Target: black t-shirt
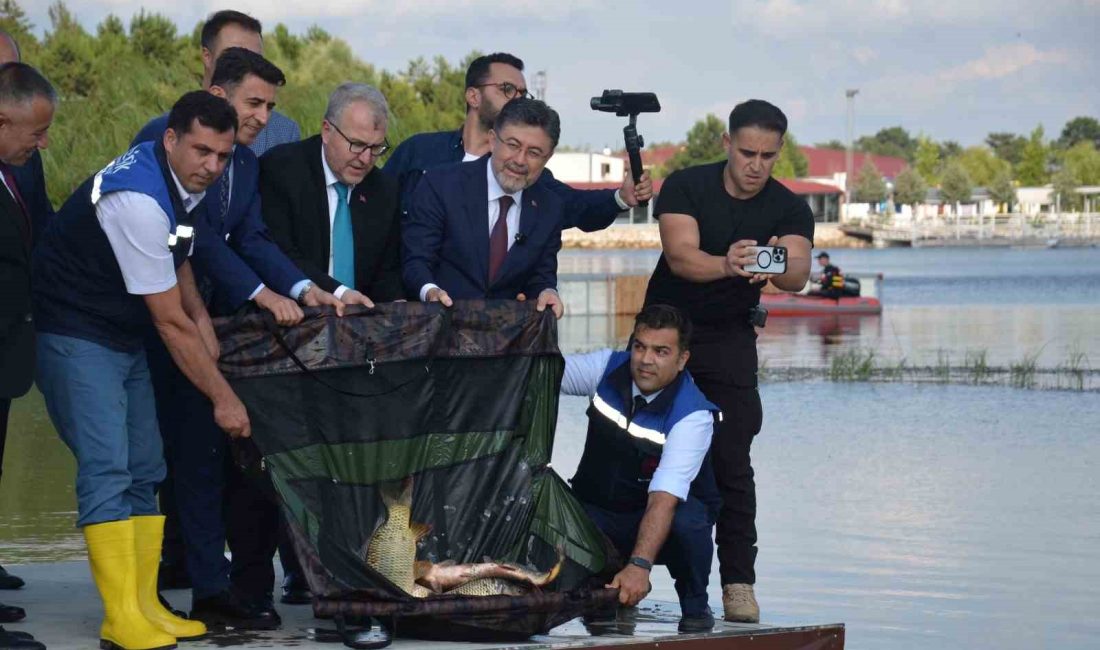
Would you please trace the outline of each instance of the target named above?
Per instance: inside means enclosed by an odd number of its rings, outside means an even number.
[[[669,213],[690,215],[697,220],[700,234],[700,249],[707,254],[724,256],[735,241],[749,238],[764,246],[772,236],[799,235],[813,241],[814,217],[807,202],[770,177],[761,191],[751,199],[735,199],[725,189],[723,179],[726,161],[679,170],[667,178],[657,199],[655,210],[657,217]],[[648,284],[646,304],[664,303],[673,305],[687,312],[697,328],[704,330],[727,330],[748,327],[748,310],[759,302],[761,285],[751,285],[747,278],[736,277],[701,283],[683,279],[673,274],[663,254]]]

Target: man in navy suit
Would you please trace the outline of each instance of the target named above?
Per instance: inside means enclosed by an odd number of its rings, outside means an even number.
[[[260,214],[259,163],[247,145],[262,131],[273,108],[277,88],[285,83],[283,72],[260,55],[243,48],[229,48],[218,58],[208,91],[227,99],[237,112],[238,126],[232,161],[196,209],[195,276],[204,300],[213,315],[232,313],[251,300],[272,313],[276,321],[285,326],[299,322],[304,315],[297,302],[312,306],[331,305],[342,313],[343,304],[311,283],[271,239]],[[223,518],[223,494],[234,519],[249,518],[250,538],[241,540],[229,536],[236,566],[247,556],[255,536],[274,537],[277,529],[269,509],[233,506],[237,502],[254,500],[254,489],[232,471],[226,472],[228,444],[215,423],[209,402],[180,373],[162,345],[152,336],[147,346],[157,399],[157,411],[172,483],[172,490],[184,543],[193,596],[192,616],[214,628],[229,625],[241,630],[277,627],[279,616],[267,603],[259,603],[249,590],[230,589],[230,565],[223,556],[227,536]],[[166,123],[158,117],[142,130],[142,136],[161,137]]]
[[[508,53],[495,53],[473,59],[466,73],[466,118],[459,130],[417,134],[403,141],[394,151],[382,170],[398,180],[401,186],[402,209],[407,211],[416,186],[426,170],[454,163],[476,160],[489,152],[491,143],[489,133],[503,105],[515,97],[529,97],[523,73],[524,62]],[[577,190],[555,179],[550,171],[546,169],[536,182],[561,198],[565,205],[563,228],[577,227],[590,233],[610,226],[618,214],[652,198],[652,184],[646,172],[636,187],[629,172],[619,190]]]
[[[503,106],[490,133],[491,154],[478,160],[428,171],[415,191],[402,234],[404,249],[403,277],[407,290],[424,301],[438,301],[449,307],[454,299],[488,298],[521,300],[537,296],[539,312],[550,306],[559,319],[564,308],[556,290],[557,254],[561,246],[561,230],[564,219],[564,201],[555,193],[537,182],[559,139],[560,125],[557,113],[540,100],[517,98]]]

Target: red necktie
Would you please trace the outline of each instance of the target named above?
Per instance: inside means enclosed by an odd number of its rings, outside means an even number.
[[[508,250],[508,237],[507,214],[514,201],[512,197],[506,195],[499,198],[499,216],[490,234],[489,251],[489,280],[490,284],[494,281],[506,257]]]
[[[31,223],[27,209],[14,178],[10,166],[5,163],[0,163],[0,172],[6,185],[19,208],[25,224],[28,240],[31,236]]]

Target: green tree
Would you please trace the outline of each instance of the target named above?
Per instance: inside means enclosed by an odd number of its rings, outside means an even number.
[[[846,150],[846,145],[842,142],[836,139],[833,139],[826,142],[820,143],[813,145],[818,148],[824,149],[837,150]]]
[[[1067,122],[1062,131],[1058,143],[1059,148],[1068,149],[1083,141],[1092,143],[1095,147],[1100,148],[1100,121],[1093,117],[1081,116],[1074,118]]]
[[[1017,165],[1021,160],[1024,148],[1028,139],[1016,134],[1007,132],[995,132],[988,134],[985,140],[986,144],[991,148],[997,157],[1013,166]]]
[[[927,184],[918,171],[912,167],[907,167],[895,177],[894,188],[894,200],[899,204],[912,206],[915,210],[917,206],[923,203],[927,195]]]
[[[940,193],[944,203],[950,205],[958,203],[971,203],[973,183],[964,166],[957,159],[947,163],[943,172]]]
[[[1011,169],[1008,163],[996,157],[990,149],[976,146],[965,149],[956,159],[966,170],[972,182],[978,186],[987,187],[999,173]]]
[[[1004,205],[1010,213],[1016,202],[1016,188],[1013,182],[1011,170],[1007,169],[1003,169],[997,173],[988,188],[991,199],[999,206]]]
[[[1058,208],[1064,212],[1079,211],[1083,203],[1083,196],[1076,191],[1080,185],[1070,169],[1063,167],[1054,174],[1051,180],[1053,188],[1053,196],[1057,201]]]
[[[945,161],[949,160],[958,156],[962,153],[963,149],[959,143],[955,141],[944,141],[938,145],[941,159]]]
[[[1092,142],[1083,140],[1075,144],[1062,155],[1062,168],[1069,170],[1070,175],[1078,185],[1100,185],[1100,152]]]
[[[688,132],[685,146],[666,163],[664,173],[666,174],[676,170],[696,165],[714,162],[724,159],[727,155],[722,143],[722,136],[725,132],[725,123],[713,114],[708,114],[705,118],[696,122]]]
[[[855,142],[855,148],[864,152],[879,155],[898,157],[912,162],[917,148],[917,142],[901,125],[887,128],[881,129],[873,136],[862,136]]]
[[[806,176],[809,164],[808,160],[801,150],[793,134],[789,132],[784,136],[784,144],[772,173],[775,178],[798,178]]]
[[[0,0],[0,28],[12,35],[18,43],[25,48],[35,42],[32,32],[33,24],[28,20],[24,11],[15,0]]]
[[[934,184],[938,182],[941,166],[940,149],[931,139],[925,136],[919,136],[918,141],[914,164],[918,173],[927,182]]]
[[[1050,178],[1048,168],[1049,150],[1044,141],[1044,128],[1039,124],[1031,133],[1021,155],[1021,159],[1017,166],[1016,171],[1017,180],[1024,186],[1038,186],[1046,184]]]
[[[852,193],[853,201],[860,203],[869,203],[876,206],[888,197],[888,189],[880,172],[874,164],[870,156],[867,156],[855,180]]]

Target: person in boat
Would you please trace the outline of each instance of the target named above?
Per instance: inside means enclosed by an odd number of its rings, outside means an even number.
[[[628,351],[605,350],[567,356],[561,392],[590,397],[588,433],[580,464],[571,482],[574,492],[593,521],[628,561],[608,586],[620,589],[619,603],[630,608],[649,593],[649,572],[655,563],[666,564],[680,599],[681,613],[680,632],[703,632],[714,627],[714,617],[708,605],[707,590],[713,554],[712,532],[720,501],[708,455],[716,419],[720,418],[719,408],[705,398],[686,369],[692,328],[690,320],[680,310],[667,305],[649,305],[637,315]]]
[[[759,608],[754,595],[756,546],[756,502],[750,448],[763,420],[757,384],[756,332],[751,320],[765,279],[783,291],[801,291],[810,275],[814,217],[806,202],[771,177],[787,128],[787,118],[779,108],[763,100],[750,100],[737,105],[729,115],[728,133],[722,136],[727,160],[678,170],[667,178],[655,205],[663,250],[647,289],[645,304],[671,304],[685,311],[695,325],[695,341],[688,367],[704,395],[721,409],[725,418],[715,429],[712,458],[723,506],[717,521],[717,541],[725,620],[739,622],[759,622]],[[778,275],[756,275],[743,268],[756,261],[756,245],[779,245],[788,248],[787,271]]]
[[[832,298],[837,298],[842,294],[844,280],[839,268],[831,263],[830,257],[827,252],[823,251],[816,256],[817,263],[822,268],[817,280],[821,288],[811,293]]]

